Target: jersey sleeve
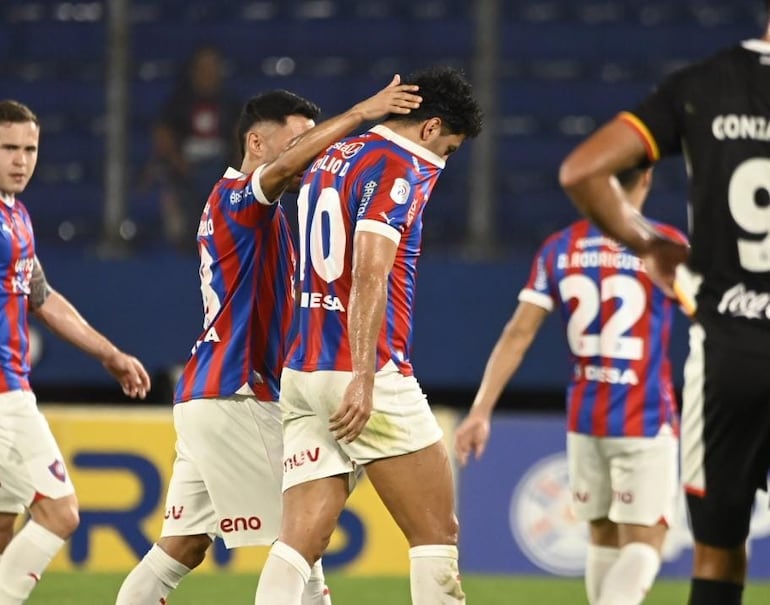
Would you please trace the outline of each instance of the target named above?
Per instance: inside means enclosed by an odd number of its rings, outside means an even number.
[[[413,203],[417,191],[410,177],[412,173],[409,167],[392,157],[381,156],[371,168],[362,171],[354,186],[357,205],[355,209],[356,223],[356,231],[367,231],[377,233],[386,237],[398,244],[403,233],[411,220],[410,213],[414,214]]]
[[[648,159],[652,162],[656,162],[662,157],[680,152],[683,121],[678,92],[680,88],[681,73],[674,73],[666,79],[645,99],[635,108],[631,111],[621,113],[619,117],[638,133],[641,138],[647,150]]]
[[[672,226],[666,224],[656,223],[656,228],[664,235],[670,239],[677,242],[687,245],[689,245],[689,241],[687,236],[678,229]]]
[[[554,293],[552,289],[551,268],[551,260],[553,255],[552,246],[547,241],[538,252],[532,264],[529,279],[519,294],[518,299],[522,302],[528,302],[544,309],[549,312],[553,310],[554,306]]]
[[[268,200],[261,188],[260,181],[260,176],[267,164],[262,164],[251,174],[230,182],[236,186],[228,185],[228,191],[223,192],[224,204],[227,208],[227,212],[234,220],[243,225],[255,227],[273,216],[279,198],[275,200]]]

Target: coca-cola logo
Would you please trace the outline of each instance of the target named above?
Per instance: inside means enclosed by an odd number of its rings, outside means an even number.
[[[770,293],[760,293],[753,290],[748,290],[743,283],[739,283],[725,292],[717,308],[720,313],[724,314],[728,313],[733,316],[738,317],[743,317],[751,319],[770,319]]]

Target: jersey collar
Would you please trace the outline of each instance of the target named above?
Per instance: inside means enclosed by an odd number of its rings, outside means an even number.
[[[752,51],[762,54],[770,54],[770,41],[759,39],[750,39],[742,42],[742,46],[746,49]]]
[[[413,154],[433,164],[442,169],[445,167],[445,160],[422,146],[396,133],[382,124],[372,127],[370,131],[402,147]]]
[[[226,171],[223,176],[223,178],[232,179],[237,179],[246,176],[238,170],[232,167],[228,167]]]
[[[15,203],[15,198],[14,194],[8,193],[8,194],[0,192],[0,201],[11,209]]]

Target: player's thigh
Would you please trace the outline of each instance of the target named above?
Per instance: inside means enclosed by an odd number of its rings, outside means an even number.
[[[414,376],[401,375],[394,363],[390,362],[375,374],[373,397],[373,408],[371,416],[358,438],[351,443],[341,443],[340,447],[355,462],[363,465],[386,458],[391,458],[421,451],[441,440],[443,434],[434,415],[431,410],[426,396]]]
[[[765,486],[770,457],[770,375],[766,372],[768,358],[733,350],[721,343],[712,341],[698,324],[690,328],[690,353],[686,362],[683,401],[681,452],[682,479],[685,486],[692,529],[696,541],[716,547],[733,548],[743,544],[748,534],[752,507],[756,490]]]
[[[306,482],[342,475],[348,476],[352,486],[355,469],[355,465],[329,430],[329,417],[341,402],[342,394],[350,379],[350,373],[329,371],[309,372],[300,372],[286,368],[282,373],[280,402],[283,421],[283,491]]]
[[[7,505],[17,510],[18,503],[29,507],[35,498],[43,497],[56,500],[74,495],[74,489],[65,465],[63,457],[47,422],[38,409],[34,395],[27,391],[14,391],[0,394],[0,406],[4,412],[0,416],[0,483],[3,487],[4,499]]]
[[[366,473],[384,504],[403,532],[411,546],[430,544],[456,544],[458,528],[455,512],[453,479],[448,454],[441,440],[420,450],[398,456],[383,458],[366,464]]]
[[[602,445],[610,466],[612,500],[608,516],[615,523],[653,528],[661,523],[664,527],[673,523],[678,491],[678,443],[670,426],[664,425],[656,437],[628,437],[604,439]],[[655,535],[658,530],[651,530]]]
[[[229,547],[270,544],[277,536],[280,523],[280,497],[282,448],[280,414],[277,403],[260,402],[250,397],[236,397],[191,401],[175,406],[175,425],[185,447],[186,457],[194,466],[213,507],[217,532]]]
[[[164,520],[161,532],[161,539],[202,535],[207,535],[212,541],[218,533],[218,523],[209,492],[188,446],[185,431],[176,421],[181,408],[175,407],[174,414],[177,434],[176,447],[176,454],[166,494]],[[172,556],[179,553],[175,551]]]
[[[601,439],[588,435],[572,432],[567,432],[567,452],[568,472],[572,501],[572,508],[576,518],[582,521],[590,521],[602,519],[608,517],[612,499],[612,491],[609,465],[600,447]]]

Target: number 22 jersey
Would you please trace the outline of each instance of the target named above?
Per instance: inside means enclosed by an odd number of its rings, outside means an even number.
[[[581,220],[548,238],[536,256],[528,282],[519,295],[519,300],[536,305],[548,311],[558,308],[566,328],[567,340],[573,364],[571,380],[567,390],[567,431],[600,437],[653,437],[665,423],[678,431],[678,420],[668,352],[671,325],[676,302],[668,298],[648,277],[642,261],[629,250],[603,234],[586,220]],[[683,235],[668,225],[655,224],[659,230],[672,239],[686,241]]]

